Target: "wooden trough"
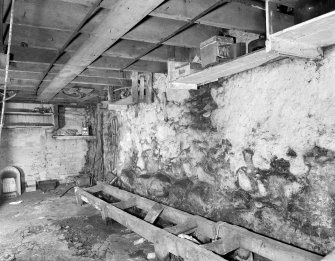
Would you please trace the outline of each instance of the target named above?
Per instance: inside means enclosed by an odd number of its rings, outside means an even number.
[[[264,257],[274,261],[318,261],[322,260],[322,256],[291,246],[257,234],[240,227],[223,222],[214,222],[204,218],[181,211],[103,183],[98,182],[96,186],[85,189],[75,187],[75,193],[78,204],[88,203],[100,211],[103,219],[104,220],[112,219],[132,230],[154,244],[155,248],[156,256],[158,260],[168,260],[169,252],[188,261],[209,261],[207,260],[219,261],[226,260],[222,256],[239,248],[250,251]],[[203,238],[207,238],[210,243],[199,245],[188,240],[178,237],[179,234],[189,234],[194,232]],[[148,213],[143,220],[125,211],[126,208],[136,207]],[[93,195],[93,193],[101,192],[119,200],[117,203],[109,203]],[[159,217],[176,225],[166,228],[160,228],[154,225],[155,220]],[[323,260],[330,260],[327,257]]]

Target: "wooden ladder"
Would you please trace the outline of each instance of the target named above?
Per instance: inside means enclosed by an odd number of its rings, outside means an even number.
[[[112,219],[132,230],[154,244],[157,260],[169,260],[170,253],[187,261],[219,261],[226,260],[222,256],[235,250],[239,249],[245,251],[249,251],[274,261],[310,261],[331,260],[318,255],[277,241],[257,234],[240,227],[223,222],[214,222],[199,216],[193,215],[148,199],[100,182],[96,186],[84,189],[77,187],[75,189],[75,193],[78,204],[88,203],[100,211],[103,218],[107,223],[108,219]],[[136,207],[147,213],[143,220],[125,211],[127,208]],[[198,244],[187,239],[181,235],[186,235],[194,233],[210,243],[204,244]],[[92,194],[102,192],[120,201],[116,203],[108,203]],[[158,217],[175,225],[171,227],[161,228],[154,225]],[[252,254],[247,260],[252,260]]]

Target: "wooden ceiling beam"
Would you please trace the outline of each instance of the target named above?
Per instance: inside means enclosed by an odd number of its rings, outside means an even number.
[[[133,59],[118,58],[116,57],[110,57],[105,56],[101,57],[96,61],[87,67],[90,68],[111,69],[119,70],[121,69]],[[138,71],[145,72],[162,73],[166,73],[167,71],[167,66],[166,62],[158,62],[146,61],[143,60],[139,61],[135,64],[127,69],[127,71]]]
[[[254,7],[250,4],[249,6],[247,0],[245,0],[246,4],[236,1],[218,9],[212,13],[199,20],[200,24],[215,26],[228,29],[235,29],[244,31],[248,31],[256,33],[265,33],[265,15],[264,11]],[[190,1],[180,0],[169,0],[153,11],[150,15],[163,18],[166,18],[183,21],[187,21],[195,17],[202,12],[220,0],[194,0]],[[104,0],[101,5],[102,7],[107,9],[113,6],[116,0]],[[288,3],[291,5],[298,0],[275,0],[273,1]],[[93,3],[93,0],[85,0],[85,5],[90,7]],[[75,0],[61,0],[67,2],[79,2]],[[99,20],[99,17],[95,18]]]
[[[14,27],[12,43],[18,51],[25,53],[26,49],[22,49],[22,45],[30,48],[45,49],[55,51],[62,47],[67,40],[67,38],[71,36],[71,32],[56,30],[39,28],[35,27],[15,25]],[[154,44],[145,42],[126,40],[122,40],[106,51],[103,55],[108,56],[124,58],[128,58],[129,59],[137,57],[141,54],[150,49]],[[159,61],[161,62],[169,60],[169,46],[163,46],[143,58],[143,60],[152,61]],[[179,62],[188,61],[189,57],[190,49],[181,47],[175,47],[175,60]],[[90,36],[86,34],[82,34],[65,50],[68,52],[75,52]],[[57,56],[56,52],[52,55]]]
[[[103,55],[106,56],[133,59],[144,53],[153,47],[156,44],[138,41],[126,40],[121,40],[105,52]],[[179,47],[173,47],[164,45],[147,55],[142,58],[142,60],[151,61],[156,61],[165,62],[169,60],[171,55],[171,48],[173,48],[173,54],[175,61],[182,62],[188,62],[190,58],[190,54],[193,50],[189,48]]]
[[[82,5],[69,3],[60,1],[48,0],[17,0],[15,3],[15,11],[14,24],[21,25],[29,26],[33,26],[41,28],[54,29],[59,29],[65,31],[72,31],[78,26],[90,9],[90,7]],[[9,20],[9,17],[6,21],[8,24]]]
[[[17,6],[14,24],[67,31],[73,31],[89,10],[89,6],[52,0],[44,0],[44,5],[38,0],[31,0],[27,1],[21,0],[17,0],[16,4]],[[216,26],[221,28],[230,29],[236,29],[260,33],[265,33],[265,16],[264,11],[237,2],[233,2],[226,5],[199,20],[200,24]],[[219,0],[194,0],[190,1],[178,0],[171,0],[152,12],[151,15],[162,18],[167,18],[174,19],[174,22],[188,21]],[[92,33],[95,27],[102,22],[111,9],[103,9],[86,24],[81,31],[87,33]],[[108,7],[111,3],[105,0],[101,6]],[[173,22],[165,21],[173,26]],[[118,0],[108,0],[115,3]]]
[[[14,69],[20,70],[13,66],[18,66],[23,67],[24,71],[32,71],[29,69],[29,65],[35,65],[33,69],[37,70],[39,66],[44,69],[43,71],[47,69],[49,63],[51,63],[57,54],[57,50],[51,50],[36,48],[28,48],[17,46],[13,46],[10,53],[13,53],[13,59],[11,63],[11,69],[16,70]],[[115,70],[119,70],[126,64],[131,60],[129,59],[115,57],[103,56],[96,59],[93,63],[88,66],[91,69]],[[165,73],[167,70],[166,63],[162,62],[156,62],[140,61],[133,67],[140,68],[138,67],[143,66],[140,71],[148,72]],[[68,63],[75,53],[65,53],[56,63],[59,69],[67,63]],[[77,68],[82,70],[85,74],[85,68]],[[70,65],[73,67],[81,67],[76,65]],[[29,63],[25,67],[24,63]],[[55,72],[53,68],[51,72]],[[60,71],[58,69],[57,73]],[[78,73],[81,74],[82,72]]]
[[[131,75],[131,72],[122,72],[118,70],[106,69],[86,68],[80,75],[80,76],[93,77],[111,78],[118,79],[130,79]],[[54,65],[54,67],[50,70],[50,74],[54,73],[55,74],[59,72],[62,67],[61,65]]]
[[[111,78],[91,77],[82,76],[77,76],[73,81],[72,79],[71,83],[76,84],[90,84],[96,86],[131,86],[131,79],[123,79]],[[57,75],[58,74],[48,74],[48,75],[44,80],[43,82],[49,82],[53,80]]]
[[[64,66],[59,73],[46,89],[41,90],[38,94],[40,101],[49,100],[53,97],[77,76],[88,66],[93,62],[111,46],[138,23],[153,10],[161,4],[165,0],[139,0],[135,2],[130,0],[119,0],[109,12],[105,19],[93,32],[95,37],[89,38],[78,50]]]
[[[43,73],[41,72],[27,72],[21,71],[9,70],[9,78],[12,79],[18,79],[31,80],[35,80],[37,81],[41,79],[43,75]],[[0,78],[4,78],[5,74],[5,70],[0,70]]]
[[[110,78],[94,77],[88,77],[80,75],[74,79],[71,83],[78,84],[91,84],[95,86],[131,86],[131,79]],[[21,83],[25,86],[37,86],[38,82],[42,80],[43,73],[20,72],[10,71],[9,74],[11,83],[14,83],[14,85]],[[57,74],[53,74],[51,73],[42,81],[48,83],[54,79]],[[0,71],[0,77],[3,77],[4,73],[3,71]]]
[[[23,88],[27,87],[30,88],[36,88],[38,83],[38,81],[29,79],[10,79],[10,80],[8,84],[9,89],[13,86],[19,86]],[[0,85],[2,89],[2,87],[4,86]]]
[[[161,40],[170,35],[186,24],[186,23],[182,21],[178,21],[162,18],[150,17],[142,23],[121,38],[123,39],[139,41],[147,42],[152,43],[157,43]],[[210,26],[202,25],[198,24],[177,35],[164,43],[165,45],[169,45],[182,47],[195,48],[200,48],[200,43],[215,35],[219,35],[222,29]]]
[[[198,20],[200,24],[219,27],[229,29],[234,29],[258,33],[265,33],[265,11],[237,2],[233,1],[218,9]],[[197,16],[197,15],[216,3],[219,0],[205,0],[207,1],[199,0],[186,1],[176,0],[169,0],[153,11],[150,15],[158,17],[173,19],[183,21],[187,21]]]
[[[10,78],[13,78],[17,77],[22,78],[26,77],[29,79],[36,79],[42,76],[42,73],[47,69],[48,63],[31,63],[15,61],[10,63]],[[89,68],[84,70],[79,76],[92,77],[112,78],[117,79],[126,79],[131,77],[131,72],[121,72],[117,70]],[[55,74],[59,72],[63,65],[56,65],[51,69],[50,74]],[[0,73],[1,76],[1,70]],[[3,69],[2,72],[3,74]]]
[[[15,61],[11,61],[10,64],[9,69],[11,70],[27,72],[43,72],[48,68],[48,64],[46,63],[37,63],[25,62]]]
[[[13,27],[12,43],[13,45],[30,47],[31,48],[53,49],[56,50],[62,48],[73,32],[69,31],[65,31],[52,29],[48,29],[30,26],[18,25],[14,24]],[[8,43],[8,35],[5,42]]]

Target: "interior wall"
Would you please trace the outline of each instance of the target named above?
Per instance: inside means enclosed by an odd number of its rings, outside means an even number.
[[[335,247],[335,160],[335,49],[326,50],[325,59],[317,63],[300,59],[286,59],[233,76],[215,85],[205,86],[196,91],[167,91],[167,107],[163,104],[166,79],[165,75],[156,75],[154,84],[159,99],[152,105],[142,104],[115,111],[106,111],[99,114],[103,122],[99,138],[103,139],[103,150],[99,150],[107,179],[115,174],[119,176],[123,187],[134,192],[181,209],[216,220],[222,220],[249,228],[257,232],[277,239],[324,255]],[[111,135],[111,119],[116,116],[119,122],[119,138],[117,163],[114,171],[110,168],[112,157],[110,141]]]
[[[25,181],[38,181],[52,179],[58,179],[61,183],[70,181],[72,176],[76,176],[83,169],[85,162],[85,158],[88,148],[86,140],[57,140],[52,137],[53,133],[53,129],[37,128],[24,128],[8,129],[4,128],[2,134],[0,148],[0,169],[9,166],[14,166],[18,167],[23,171]],[[80,134],[81,127],[86,115],[85,109],[71,108],[66,108],[65,113],[65,126],[61,129],[65,130],[72,129],[77,129]]]

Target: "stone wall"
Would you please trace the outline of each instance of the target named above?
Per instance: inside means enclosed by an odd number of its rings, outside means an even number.
[[[296,59],[287,59],[235,75],[218,83],[203,87],[197,91],[167,91],[167,106],[163,107],[164,91],[167,79],[162,75],[155,75],[155,88],[157,95],[155,103],[150,105],[142,104],[123,110],[99,113],[102,123],[100,130],[102,146],[100,151],[106,180],[118,174],[124,188],[184,210],[216,220],[221,220],[243,226],[257,232],[324,255],[335,247],[335,63],[335,49],[328,49],[324,61],[317,63]],[[110,144],[111,136],[111,120],[116,116],[119,123],[118,157],[115,169],[111,169],[112,151]]]
[[[38,128],[17,128],[15,129],[3,129],[0,150],[0,169],[10,165],[18,167],[23,170],[25,181],[36,181],[52,179],[57,179],[61,182],[66,182],[70,180],[72,176],[78,175],[83,168],[85,163],[85,158],[88,148],[86,140],[57,140],[52,137],[52,129]],[[65,125],[63,129],[76,129],[81,133],[81,123],[84,121],[86,113],[84,109],[66,108],[65,115]]]

